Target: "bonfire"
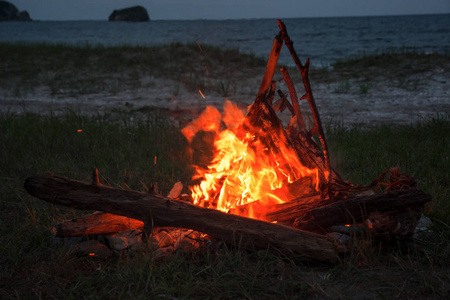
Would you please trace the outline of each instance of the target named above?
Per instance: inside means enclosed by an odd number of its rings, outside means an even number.
[[[168,196],[119,189],[103,186],[98,179],[98,170],[94,171],[91,184],[51,175],[39,175],[28,178],[24,186],[31,195],[53,203],[86,210],[104,211],[58,224],[57,236],[65,236],[110,234],[126,230],[143,228],[142,243],[156,237],[161,242],[161,228],[173,227],[178,234],[176,243],[187,237],[199,244],[202,239],[218,240],[250,249],[268,249],[287,254],[298,254],[321,261],[337,262],[342,254],[349,250],[348,239],[342,239],[343,235],[349,236],[349,230],[365,232],[372,237],[386,240],[399,239],[412,235],[426,203],[432,198],[417,188],[414,179],[393,168],[382,174],[367,186],[356,186],[345,180],[332,168],[324,132],[309,80],[309,58],[303,66],[294,48],[283,22],[278,20],[280,30],[273,42],[265,72],[255,99],[245,114],[230,101],[225,101],[222,115],[215,107],[207,107],[199,117],[181,130],[189,143],[193,143],[196,135],[207,132],[213,136],[213,157],[208,165],[195,166],[194,185],[189,188],[189,196],[181,196],[182,185],[177,184]],[[274,78],[281,49],[284,43],[287,47],[302,78],[304,94],[299,98],[286,65],[280,68],[281,75],[288,89],[287,94],[277,88],[277,82]],[[308,102],[313,121],[308,127],[299,104],[300,100]],[[289,121],[285,125],[278,116],[282,113],[289,113]]]

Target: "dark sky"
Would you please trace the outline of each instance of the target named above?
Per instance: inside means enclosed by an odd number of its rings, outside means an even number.
[[[113,10],[141,4],[148,10],[151,20],[162,20],[179,19],[183,20],[196,19],[229,19],[252,18],[278,18],[301,17],[357,16],[388,15],[423,14],[450,13],[450,0],[308,0],[185,0],[44,0],[8,0],[20,10],[27,10],[33,20],[106,20]]]

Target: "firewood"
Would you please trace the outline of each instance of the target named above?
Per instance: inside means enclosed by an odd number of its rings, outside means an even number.
[[[307,210],[311,209],[320,205],[324,202],[319,193],[313,187],[312,177],[304,177],[292,183],[287,183],[280,188],[272,191],[271,194],[285,201],[285,203],[273,205],[264,205],[259,202],[261,201],[255,201],[229,210],[229,213],[241,215],[251,210],[257,212],[261,212],[259,217],[267,221],[280,223],[278,224],[292,225],[297,217],[305,214]]]
[[[302,64],[293,46],[293,42],[291,41],[289,36],[285,24],[281,20],[277,20],[280,28],[280,34],[283,38],[286,45],[293,59],[301,74],[302,79],[305,90],[305,94],[301,98],[300,100],[305,99],[308,101],[312,114],[315,124],[311,131],[311,137],[316,131],[318,134],[318,136],[323,148],[324,166],[328,173],[327,180],[330,184],[332,177],[332,173],[326,140],[318,111],[313,95],[308,75],[310,62],[309,57],[304,65]]]
[[[266,99],[268,91],[272,84],[273,77],[275,73],[283,42],[281,32],[274,38],[272,47],[266,67],[264,75],[259,89],[255,100],[252,106],[249,110],[247,114],[243,123],[243,127],[247,130],[254,128],[259,118],[259,104]]]
[[[321,233],[325,233],[328,227],[339,224],[352,224],[362,222],[368,218],[371,213],[379,212],[381,213],[393,211],[398,211],[403,212],[416,209],[423,210],[424,204],[432,199],[430,195],[418,189],[413,188],[409,189],[395,190],[368,196],[361,196],[353,197],[320,207],[314,208],[306,212],[304,216],[300,216],[295,222],[294,226],[301,229]]]
[[[88,235],[92,235],[109,234],[132,229],[142,229],[144,225],[142,221],[122,216],[100,212],[95,212],[81,217],[61,222],[56,225],[56,237],[72,237]]]
[[[264,219],[271,222],[277,222],[283,224],[289,225],[293,225],[294,221],[300,216],[304,215],[310,210],[321,205],[323,200],[319,192],[315,192],[292,200],[288,202],[267,207]]]
[[[315,168],[319,168],[319,180],[324,195],[329,193],[329,187],[333,180],[342,179],[331,167],[324,133],[315,101],[313,96],[308,74],[309,66],[309,58],[304,66],[295,51],[293,44],[288,35],[286,27],[282,21],[278,20],[280,30],[279,34],[275,37],[266,68],[265,73],[256,98],[244,119],[242,134],[237,138],[243,138],[246,132],[248,132],[256,137],[269,147],[267,148],[276,154],[279,138],[283,138],[283,143],[290,148],[295,149],[299,158],[303,165],[311,169]],[[305,90],[305,94],[300,98],[308,101],[315,123],[310,132],[306,131],[293,83],[285,67],[281,69],[289,89],[292,101],[293,110],[299,126],[299,131],[297,135],[294,134],[292,140],[289,139],[290,134],[284,129],[271,104],[271,99],[267,99],[274,96],[269,93],[269,87],[273,93],[275,91],[273,78],[283,41],[288,48],[301,74]],[[312,136],[316,131],[322,145],[322,149],[313,141]],[[289,167],[289,163],[282,162],[282,165]],[[273,134],[274,138],[270,138]]]
[[[283,42],[281,32],[274,38],[272,47],[266,67],[266,68],[256,99],[254,103],[258,104],[265,99],[271,85],[273,77],[274,76]]]
[[[56,204],[84,210],[99,210],[140,220],[144,222],[146,227],[169,226],[177,226],[196,230],[207,234],[215,238],[246,249],[271,249],[289,255],[299,255],[315,260],[335,263],[339,261],[339,254],[346,251],[345,246],[335,242],[325,236],[281,225],[224,213],[219,211],[200,207],[186,202],[171,199],[159,195],[120,189],[77,181],[61,177],[49,175],[41,175],[27,178],[24,185],[29,194],[46,201]]]
[[[293,83],[286,66],[281,66],[280,71],[281,69],[282,75],[283,73],[284,81],[286,82],[290,96],[295,114],[298,126],[299,126],[299,130],[304,131],[306,131],[305,122],[304,124],[303,118],[300,107],[298,101],[298,97]]]

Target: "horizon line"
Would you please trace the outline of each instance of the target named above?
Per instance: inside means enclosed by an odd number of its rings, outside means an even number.
[[[340,18],[379,17],[386,17],[419,16],[423,16],[430,15],[428,16],[439,15],[446,15],[450,14],[450,11],[445,13],[424,13],[402,14],[389,14],[357,15],[352,15],[330,16],[311,16],[289,17],[260,17],[238,18],[204,18],[182,19],[154,19],[150,18],[150,21],[230,21],[234,20],[238,21],[243,20],[250,20],[279,19],[309,19],[332,18]],[[32,21],[105,21],[110,22],[107,17],[104,19],[32,19]],[[144,22],[136,22],[137,23],[146,23]],[[135,23],[134,22],[130,21],[131,23]],[[112,22],[117,22],[116,20]]]

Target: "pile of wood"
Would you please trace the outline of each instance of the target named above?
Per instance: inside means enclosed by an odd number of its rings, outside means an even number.
[[[97,171],[93,175],[92,182],[88,183],[51,175],[30,176],[25,182],[25,188],[32,195],[52,203],[84,210],[98,210],[109,214],[92,214],[80,219],[67,221],[58,225],[57,236],[64,236],[108,234],[143,227],[145,237],[151,235],[157,227],[171,227],[191,229],[227,243],[250,249],[272,249],[288,255],[296,254],[320,261],[337,262],[348,249],[348,239],[341,239],[362,231],[375,238],[388,239],[398,239],[412,235],[426,203],[431,200],[431,196],[416,188],[414,180],[394,169],[381,176],[367,187],[356,187],[346,181],[331,167],[326,140],[308,78],[309,59],[304,66],[296,54],[283,22],[279,21],[280,33],[275,37],[263,79],[256,98],[242,124],[244,131],[260,138],[275,155],[280,146],[293,148],[303,166],[319,170],[318,183],[319,189],[311,188],[311,183],[306,179],[295,182],[285,187],[293,196],[291,201],[266,208],[265,221],[241,217],[234,212],[226,213],[193,205],[173,194],[167,197],[154,193],[146,193],[103,186],[99,181]],[[287,46],[302,77],[305,94],[299,99],[308,101],[314,121],[312,128],[307,130],[300,107],[298,96],[286,67],[281,67],[282,76],[288,88],[289,98],[276,88],[276,83],[273,79],[283,41]],[[287,109],[292,115],[291,120],[285,128],[275,112]],[[376,193],[373,189],[382,185],[386,186],[383,192]],[[315,134],[320,142],[320,146],[312,139]],[[274,102],[275,94],[280,97]]]

